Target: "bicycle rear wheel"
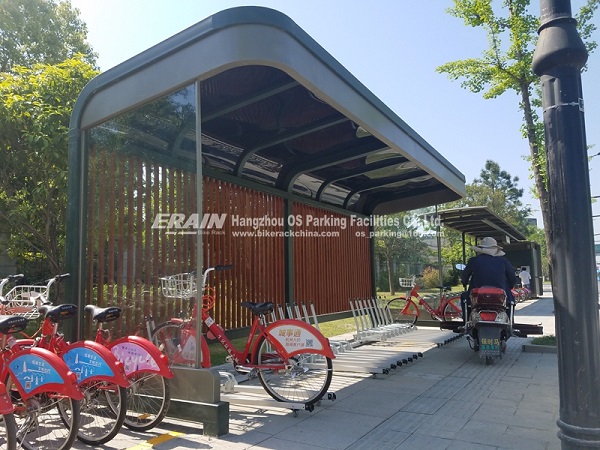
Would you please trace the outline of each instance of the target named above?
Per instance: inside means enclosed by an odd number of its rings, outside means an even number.
[[[127,391],[127,412],[125,418],[124,425],[128,428],[135,431],[143,431],[148,430],[160,424],[166,415],[170,404],[170,393],[168,380],[161,375],[156,373],[139,373],[129,378],[131,384]]]
[[[72,446],[76,438],[79,426],[81,402],[52,391],[41,393],[24,400],[20,396],[13,381],[9,375],[6,381],[7,390],[15,407],[15,417],[17,429],[16,434],[18,445],[28,450],[67,450]],[[65,411],[66,416],[62,418]]]
[[[444,321],[463,321],[462,301],[460,297],[456,297],[449,300],[447,304],[445,305],[443,313],[443,317]]]
[[[333,374],[333,367],[331,358],[314,353],[305,353],[296,355],[285,361],[276,352],[272,345],[262,336],[257,343],[258,349],[254,364],[280,366],[285,365],[286,369],[260,369],[257,375],[263,387],[271,397],[278,401],[285,402],[296,402],[311,405],[315,403],[325,395],[330,385]]]
[[[17,443],[17,426],[14,414],[3,414],[0,423],[0,450],[14,450],[18,448]]]
[[[403,324],[410,326],[416,324],[419,314],[418,307],[412,300],[408,300],[404,297],[400,297],[390,300],[386,305],[391,315],[393,322]]]
[[[158,325],[153,331],[150,339],[152,343],[156,345],[159,350],[168,357],[170,366],[174,361],[177,355],[181,354],[181,339],[182,329],[181,324],[169,321],[167,321]]]
[[[115,437],[120,430],[124,420],[126,411],[126,403],[127,389],[117,385],[101,381],[94,381],[80,385],[85,397],[81,409],[81,416],[80,425],[78,429],[77,438],[86,444],[91,445],[101,445],[109,441]],[[62,411],[63,417],[66,417],[66,412]]]

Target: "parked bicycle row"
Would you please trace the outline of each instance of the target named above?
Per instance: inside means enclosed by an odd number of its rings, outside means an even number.
[[[291,319],[269,320],[274,307],[272,303],[242,303],[255,317],[244,349],[236,349],[209,313],[216,303],[216,291],[206,284],[211,271],[226,270],[229,266],[216,266],[204,271],[199,290],[196,285],[196,272],[168,276],[161,279],[164,298],[190,299],[191,316],[186,319],[183,313],[156,326],[152,317],[146,318],[149,341],[136,335],[113,339],[104,325],[120,318],[121,310],[117,307],[102,308],[92,305],[85,306],[85,311],[97,325],[95,339],[68,343],[60,330],[60,323],[78,316],[78,305],[66,303],[53,306],[47,299],[50,288],[69,276],[60,274],[41,285],[18,285],[22,275],[13,275],[0,281],[0,325],[2,360],[1,374],[6,386],[0,384],[0,414],[4,415],[4,432],[0,434],[0,449],[69,449],[76,439],[90,445],[102,445],[115,437],[123,424],[133,431],[144,431],[158,425],[166,415],[170,402],[169,379],[173,377],[170,365],[196,366],[196,343],[200,348],[200,367],[210,367],[210,353],[203,333],[197,338],[198,317],[209,332],[225,347],[236,371],[252,378],[257,376],[268,395],[281,402],[303,402],[309,409],[326,394],[332,379],[334,356],[327,340],[318,330],[302,321]],[[41,327],[27,335],[29,321],[42,316]],[[9,282],[14,286],[3,296],[4,288]]]
[[[6,295],[2,295],[5,285],[10,282],[17,283],[22,275],[6,277],[0,283],[0,324],[2,360],[1,374],[7,385],[1,389],[4,432],[0,436],[0,449],[69,449],[76,439],[90,445],[101,445],[115,437],[123,424],[131,430],[142,431],[158,425],[166,414],[169,403],[168,379],[173,377],[167,358],[148,340],[135,336],[127,336],[112,341],[102,324],[118,319],[122,310],[114,307],[100,308],[90,305],[85,308],[98,325],[96,339],[68,343],[59,330],[60,323],[77,316],[77,305],[69,304],[52,305],[47,301],[50,287],[69,275],[59,275],[39,286],[15,285]],[[41,326],[29,336],[26,332],[29,321],[40,316],[44,317]]]

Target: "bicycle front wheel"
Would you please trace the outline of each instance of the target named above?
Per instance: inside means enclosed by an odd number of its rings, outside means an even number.
[[[331,358],[314,353],[305,353],[294,356],[285,361],[274,349],[272,345],[262,336],[257,344],[259,349],[256,355],[255,364],[264,365],[272,365],[274,369],[260,369],[258,374],[260,382],[269,395],[277,401],[286,402],[296,402],[308,405],[314,404],[325,395],[330,385],[333,374],[333,367]]]
[[[21,398],[11,377],[9,376],[6,383],[7,389],[15,406],[15,412],[17,445],[29,450],[66,450],[72,447],[77,435],[80,417],[80,401],[74,400],[59,393],[50,391],[35,395],[25,400]],[[63,419],[63,411],[67,413]]]
[[[135,431],[143,431],[148,430],[160,424],[166,415],[170,404],[170,393],[168,380],[161,375],[156,373],[140,373],[128,378],[131,384],[127,391],[127,412],[125,418],[124,425],[128,428]]]
[[[81,417],[80,424],[77,435],[78,439],[88,445],[101,445],[109,441],[115,437],[120,430],[124,420],[126,411],[125,409],[127,392],[126,388],[106,382],[93,381],[79,386],[85,395],[81,409]],[[69,417],[65,411],[60,411],[64,418]]]
[[[445,306],[443,312],[443,317],[444,321],[463,321],[462,302],[460,297],[456,297],[449,300]]]
[[[393,321],[396,323],[404,324],[409,326],[416,324],[419,314],[418,307],[413,301],[404,297],[399,297],[391,300],[386,304]]]
[[[0,423],[0,450],[14,450],[18,448],[17,441],[17,426],[14,414],[2,414],[2,420]]]

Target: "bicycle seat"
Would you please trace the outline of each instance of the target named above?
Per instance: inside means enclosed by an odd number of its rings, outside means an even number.
[[[253,315],[260,315],[264,314],[269,313],[274,310],[274,304],[271,302],[265,302],[259,303],[247,302],[245,301],[241,303],[241,306],[245,307],[252,311]]]
[[[120,317],[121,313],[121,308],[112,306],[113,307],[106,307],[104,308],[93,305],[88,305],[85,307],[85,311],[90,312],[93,320],[99,323],[107,323],[116,320]]]
[[[26,328],[29,321],[29,319],[23,316],[15,315],[0,315],[0,334],[10,334],[22,331]]]
[[[78,309],[77,305],[71,304],[63,304],[55,306],[49,305],[45,305],[41,306],[38,310],[44,317],[50,320],[55,323],[64,320],[68,319],[76,315]]]

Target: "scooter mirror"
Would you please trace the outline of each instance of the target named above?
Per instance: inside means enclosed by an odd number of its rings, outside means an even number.
[[[466,267],[467,266],[461,263],[455,265],[455,268],[459,270],[464,270]]]

